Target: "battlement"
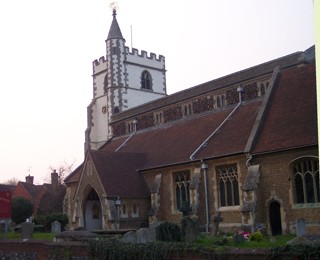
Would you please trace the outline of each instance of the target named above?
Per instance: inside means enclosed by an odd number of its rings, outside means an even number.
[[[150,60],[156,60],[154,61],[164,62],[165,58],[163,55],[159,55],[157,58],[157,55],[154,53],[150,53],[150,55],[149,56],[147,51],[141,50],[141,53],[139,53],[139,50],[135,48],[132,48],[131,52],[129,48],[126,45],[125,50],[128,55],[130,55],[142,58],[146,58]]]
[[[105,56],[101,56],[98,61],[96,58],[92,63],[93,65],[93,74],[99,73],[100,72],[106,69],[107,67],[106,61],[106,57]]]

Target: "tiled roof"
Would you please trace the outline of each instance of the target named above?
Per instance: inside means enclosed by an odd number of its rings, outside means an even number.
[[[39,194],[41,191],[43,187],[43,185],[35,185],[30,183],[24,182],[19,182],[18,185],[20,184],[21,185],[24,187],[33,199],[34,200],[36,200],[38,198]]]
[[[234,107],[231,108],[192,118],[188,118],[174,124],[168,124],[152,130],[137,132],[124,146],[120,148],[119,152],[136,152],[148,154],[148,160],[144,165],[145,168],[159,167],[165,165],[176,164],[190,161],[190,156],[215,129],[226,119]],[[208,142],[207,145],[196,154],[195,159],[207,158],[236,153],[243,152],[260,103],[262,101],[255,101],[240,106],[231,117]],[[114,151],[129,137],[123,137],[113,140],[103,147],[105,151]]]
[[[270,103],[266,117],[261,127],[261,130],[256,145],[251,153],[261,153],[294,148],[313,145],[318,145],[317,122],[316,84],[315,71],[315,64],[310,64],[300,67],[295,67],[281,72],[279,79],[272,94]]]
[[[0,191],[13,191],[14,190],[16,186],[14,185],[0,184]]]
[[[267,113],[260,132],[257,137],[256,147],[251,152],[256,153],[287,149],[302,146],[317,144],[317,128],[315,88],[315,66],[310,64],[282,71],[271,95],[267,109]],[[187,118],[179,122],[164,125],[160,127],[137,132],[119,151],[124,152],[136,152],[148,154],[148,161],[144,164],[144,168],[151,168],[174,164],[182,163],[190,161],[190,156],[199,146],[220,124],[226,118],[233,108],[227,109],[192,118]],[[217,157],[245,152],[245,147],[262,102],[257,100],[249,103],[244,103],[221,128],[196,155],[194,159],[201,159]],[[111,152],[116,150],[129,136],[113,139],[104,146],[103,150]]]
[[[91,157],[107,195],[113,197],[119,196],[124,197],[128,196],[133,197],[149,197],[149,192],[147,186],[143,180],[143,176],[138,171],[147,160],[146,155],[138,153],[125,153],[119,152],[115,153],[111,153],[99,151],[89,151]]]
[[[64,183],[66,183],[66,184],[79,181],[80,177],[83,167],[83,163],[79,166],[71,173],[64,179]]]

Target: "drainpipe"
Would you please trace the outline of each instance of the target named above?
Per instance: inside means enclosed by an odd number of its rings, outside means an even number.
[[[239,101],[237,105],[223,121],[207,138],[190,156],[190,160],[194,160],[194,156],[199,152],[199,150],[203,148],[215,133],[217,133],[220,129],[230,118],[233,114],[238,108],[241,105],[242,101],[241,93],[243,90],[243,89],[240,85],[237,89],[237,90],[239,94]]]
[[[201,164],[201,168],[203,171],[204,183],[205,199],[206,215],[206,233],[210,232],[209,231],[209,215],[208,204],[208,200],[207,183],[207,176],[208,164],[206,164],[203,160]]]
[[[134,131],[120,146],[114,151],[117,151],[127,143],[133,136],[136,132],[137,130],[137,122],[139,121],[135,120],[133,121],[134,127]]]

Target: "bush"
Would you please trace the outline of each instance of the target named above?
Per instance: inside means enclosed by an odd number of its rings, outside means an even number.
[[[111,260],[136,260],[134,259],[146,260],[170,259],[170,255],[174,252],[177,257],[179,257],[179,252],[183,253],[187,248],[184,243],[177,243],[155,242],[137,244],[133,243],[124,243],[118,240],[114,239],[104,239],[100,240],[90,239],[88,244],[89,250],[89,255],[90,259],[97,259],[102,260],[106,259]]]
[[[12,199],[12,221],[18,224],[19,224],[26,221],[26,219],[32,216],[33,210],[33,203],[28,200],[22,197],[17,197]]]
[[[68,222],[68,218],[66,214],[58,213],[54,213],[56,214],[40,215],[36,215],[34,219],[34,223],[37,225],[41,225],[43,226],[43,230],[47,232],[51,231],[51,223],[55,221],[59,221],[61,224],[62,229]]]
[[[156,228],[156,232],[157,240],[169,242],[174,242],[172,241],[180,242],[181,240],[181,229],[179,225],[175,223],[166,222],[163,222]]]
[[[263,240],[263,236],[261,232],[259,231],[255,231],[257,232],[253,232],[249,237],[249,241],[255,241],[259,242]]]

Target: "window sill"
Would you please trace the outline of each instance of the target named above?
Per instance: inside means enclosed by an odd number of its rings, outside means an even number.
[[[293,205],[293,209],[297,209],[308,208],[320,208],[320,203],[308,203],[304,204],[295,204]]]
[[[230,206],[220,207],[219,206],[218,211],[222,212],[229,211],[239,211],[240,209],[240,205],[236,205],[238,206]]]

